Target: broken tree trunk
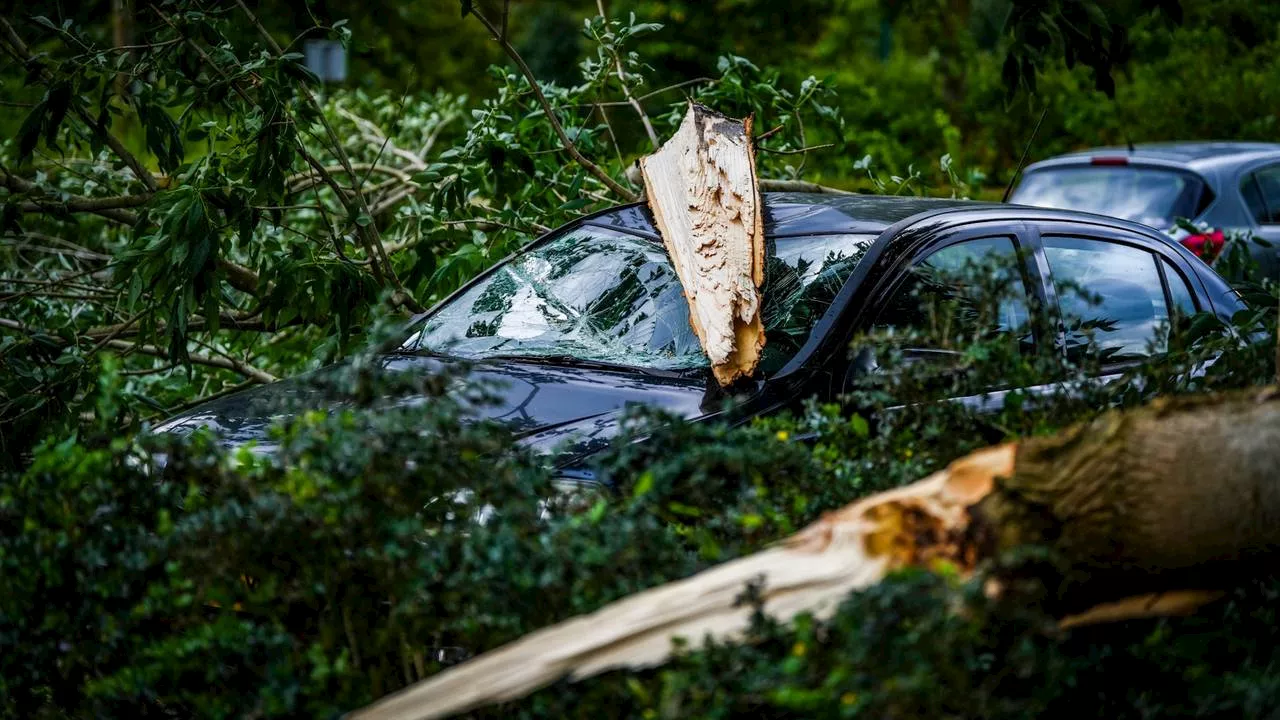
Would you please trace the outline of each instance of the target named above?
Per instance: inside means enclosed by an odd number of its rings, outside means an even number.
[[[593,613],[546,628],[410,687],[350,716],[364,720],[436,718],[523,696],[561,678],[582,679],[612,668],[652,666],[667,661],[677,636],[696,649],[709,637],[722,641],[738,638],[748,628],[753,608],[738,604],[746,582],[763,579],[763,610],[784,622],[803,612],[828,617],[850,591],[873,585],[894,569],[945,561],[968,575],[983,561],[1011,548],[1029,544],[1052,547],[1068,564],[1068,593],[1061,608],[1063,627],[1155,615],[1185,613],[1219,596],[1218,590],[1256,571],[1260,559],[1280,555],[1280,394],[1274,387],[1264,392],[1158,401],[1137,410],[1111,413],[1057,434],[981,450],[912,485],[871,496],[835,512],[772,548],[621,600]],[[999,593],[999,578],[987,585]]]
[[[640,160],[649,204],[688,301],[691,324],[711,362],[713,373],[722,387],[754,373],[765,341],[761,315],[765,244],[761,203],[755,170],[750,117],[742,121],[733,120],[692,102],[676,134],[653,154]]]

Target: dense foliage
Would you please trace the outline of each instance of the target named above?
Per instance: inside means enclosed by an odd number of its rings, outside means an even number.
[[[106,3],[26,8],[0,16],[0,125],[8,130],[0,156],[0,574],[0,716],[334,716],[520,634],[765,546],[851,499],[917,479],[965,451],[1009,437],[1038,433],[1155,395],[1262,385],[1275,377],[1276,287],[1252,285],[1240,239],[1217,262],[1252,304],[1227,327],[1208,315],[1179,319],[1164,357],[1112,385],[1092,381],[1091,358],[1031,357],[960,322],[928,340],[957,354],[945,368],[911,362],[898,350],[913,337],[868,337],[884,372],[859,378],[839,404],[798,403],[789,414],[737,427],[680,424],[640,411],[597,462],[608,491],[570,490],[500,428],[472,419],[461,400],[482,402],[486,391],[458,377],[390,377],[375,371],[375,348],[407,318],[550,226],[633,197],[625,167],[675,126],[687,97],[758,121],[763,175],[879,191],[998,194],[1043,106],[1050,108],[1032,157],[1093,143],[1185,137],[1263,137],[1274,131],[1279,15],[1243,2],[1115,3],[1061,2],[526,2],[424,3],[176,2],[130,4],[128,42],[101,22]],[[1052,560],[1031,549],[1000,562],[1037,568],[1027,585],[997,604],[946,572],[906,574],[849,599],[832,619],[781,626],[762,618],[746,643],[696,652],[663,669],[556,687],[490,714],[549,717],[1026,715],[1059,712],[1139,716],[1263,714],[1277,709],[1275,581],[1264,577],[1198,617],[1062,635],[1051,622]],[[147,422],[211,396],[347,359],[338,370],[308,376],[325,407],[287,406],[271,452],[225,451],[204,432],[183,438],[145,433]],[[349,44],[351,87],[325,87],[304,69],[298,43],[323,36]],[[1010,395],[997,415],[934,399],[1053,380],[1072,392]],[[979,317],[999,300],[1000,284],[979,273],[976,296],[946,312]],[[429,402],[391,408],[375,399],[394,390]],[[751,32],[725,32],[726,15]]]

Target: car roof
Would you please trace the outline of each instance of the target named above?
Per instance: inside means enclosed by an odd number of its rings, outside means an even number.
[[[941,198],[815,193],[764,193],[764,214],[766,235],[774,238],[821,233],[879,233],[898,222],[922,213],[953,209],[970,208],[975,209],[999,204],[965,200]]]
[[[1102,146],[1060,155],[1032,164],[1026,168],[1026,172],[1033,172],[1050,166],[1079,164],[1096,156],[1124,156],[1143,163],[1184,166],[1190,169],[1198,169],[1227,164],[1233,164],[1269,155],[1280,155],[1280,143],[1220,141],[1188,141],[1176,142],[1141,143],[1131,146]]]
[[[1006,208],[1010,206],[995,203],[939,198],[796,192],[767,192],[762,194],[765,235],[772,239],[819,234],[878,234],[904,219],[924,213],[953,209]],[[585,219],[589,225],[610,226],[659,239],[651,212],[643,202],[613,209]]]

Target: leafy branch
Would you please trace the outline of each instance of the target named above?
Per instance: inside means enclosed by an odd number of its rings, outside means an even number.
[[[568,136],[535,76],[525,61],[510,43],[505,32],[501,31],[470,2],[463,1],[463,13],[469,13],[478,19],[485,27],[507,55],[517,66],[529,85],[544,113],[547,120],[564,148],[577,163],[602,183],[619,198],[625,201],[634,201],[638,198],[635,193],[622,186],[600,167],[585,156]]]

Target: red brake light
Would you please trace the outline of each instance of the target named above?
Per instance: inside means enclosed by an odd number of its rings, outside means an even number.
[[[1220,253],[1225,243],[1225,237],[1222,230],[1213,230],[1209,232],[1190,235],[1181,239],[1181,243],[1192,252],[1210,264]]]
[[[1121,156],[1093,156],[1091,159],[1091,165],[1118,166],[1122,166],[1127,165],[1129,161],[1127,157]]]

